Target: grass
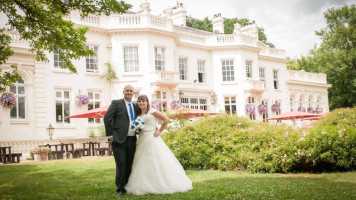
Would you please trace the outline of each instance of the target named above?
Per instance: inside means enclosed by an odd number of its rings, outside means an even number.
[[[148,195],[140,196],[126,195],[122,197],[118,197],[115,192],[114,178],[115,176],[115,166],[113,157],[90,157],[86,158],[38,162],[25,162],[18,164],[0,165],[0,200],[19,199],[106,199],[218,199],[322,199],[356,199],[356,172],[311,174],[251,174],[244,172],[230,171],[226,172],[218,171],[185,171],[193,182],[194,189],[185,193],[179,193],[167,195]]]

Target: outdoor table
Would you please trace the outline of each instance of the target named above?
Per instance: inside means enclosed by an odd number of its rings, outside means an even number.
[[[83,144],[82,142],[83,148],[82,149],[78,149],[81,153],[82,156],[88,156],[92,155],[90,153],[90,142],[84,142]],[[86,151],[86,155],[85,154]]]
[[[100,148],[100,142],[89,142],[89,151],[91,151],[91,155],[94,155],[92,156],[96,155],[96,149]]]

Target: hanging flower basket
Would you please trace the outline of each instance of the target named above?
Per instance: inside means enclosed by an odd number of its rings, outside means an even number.
[[[311,107],[307,107],[309,108],[307,109],[309,113],[314,113],[315,110]]]
[[[255,113],[255,105],[253,104],[246,104],[245,109],[246,113],[253,114]]]
[[[171,104],[171,109],[178,109],[182,107],[182,103],[179,101],[172,101]]]
[[[274,112],[279,112],[280,110],[280,103],[275,103],[277,104],[273,104],[271,107],[271,110]]]
[[[319,107],[315,109],[315,113],[317,113],[318,114],[323,112],[323,108],[319,108]]]
[[[260,114],[264,114],[268,112],[268,108],[267,105],[261,104],[258,106],[258,111]]]
[[[151,108],[153,108],[157,110],[161,110],[163,106],[163,103],[159,100],[152,100],[150,104]]]
[[[304,107],[299,106],[298,109],[299,112],[305,112],[306,111]]]
[[[16,96],[11,92],[5,92],[1,95],[0,100],[0,102],[3,107],[6,107],[11,108],[15,106],[16,102]]]
[[[81,106],[82,105],[87,105],[89,103],[89,99],[87,95],[78,95],[76,98],[76,104]]]

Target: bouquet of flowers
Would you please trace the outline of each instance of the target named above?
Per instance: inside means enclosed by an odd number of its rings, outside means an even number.
[[[157,110],[161,110],[163,105],[163,103],[159,100],[152,100],[150,104],[151,106],[151,108],[153,108]]]
[[[273,112],[277,112],[280,111],[280,103],[276,103],[272,105],[271,109]]]
[[[172,101],[171,104],[171,109],[178,109],[182,107],[182,103],[179,101]]]
[[[0,103],[3,107],[7,107],[10,108],[14,107],[16,102],[16,98],[14,94],[12,93],[14,92],[5,92],[1,95],[0,99]]]
[[[258,106],[258,112],[261,114],[267,113],[268,109],[267,105],[261,104]]]
[[[299,106],[298,109],[299,112],[305,112],[305,108],[301,106]]]
[[[85,105],[89,103],[89,99],[87,95],[78,95],[76,98],[76,104],[79,105]]]
[[[144,121],[139,118],[137,119],[136,119],[133,121],[132,122],[131,128],[137,133],[143,132],[142,131],[144,127]]]
[[[255,113],[255,105],[253,104],[246,104],[245,109],[246,112],[251,114]]]

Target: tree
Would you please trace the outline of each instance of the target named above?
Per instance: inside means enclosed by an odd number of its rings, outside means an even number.
[[[356,40],[356,10],[354,4],[350,6],[344,6],[338,9],[332,8],[328,9],[324,14],[327,23],[326,27],[315,33],[322,39],[320,46],[321,47],[310,50],[308,55],[297,60],[300,69],[311,72],[323,72],[327,74],[327,82],[333,85],[329,90],[329,94],[330,108],[333,109],[344,107],[352,107],[356,106],[356,52],[355,48]]]
[[[95,55],[94,51],[86,48],[86,40],[85,33],[89,30],[88,27],[81,27],[75,28],[73,22],[63,19],[73,10],[79,10],[82,17],[85,17],[91,14],[96,15],[116,13],[123,13],[132,6],[123,1],[109,0],[36,0],[29,1],[25,0],[0,0],[0,12],[8,17],[6,27],[0,28],[0,39],[1,43],[0,50],[0,65],[4,64],[14,53],[10,47],[11,38],[6,33],[6,31],[17,31],[20,35],[20,39],[28,41],[30,47],[29,51],[36,54],[36,60],[41,61],[48,61],[45,55],[45,51],[53,52],[55,49],[59,54],[60,58],[63,63],[62,67],[67,69],[74,73],[78,72],[70,60],[91,55]],[[3,72],[0,68],[0,92],[5,91],[6,87],[21,79],[17,72],[16,66],[12,66],[12,72]]]
[[[190,16],[187,16],[186,25],[189,27],[195,28],[201,30],[207,31],[209,32],[213,32],[213,28],[212,21],[207,18],[209,17],[205,17],[204,20],[197,19]],[[224,33],[227,34],[232,34],[234,30],[234,24],[238,23],[242,25],[243,25],[249,22],[249,19],[245,18],[237,19],[239,18],[224,18]],[[267,41],[267,37],[264,32],[264,28],[262,27],[258,27],[258,33],[259,37],[258,39],[265,44],[273,48],[276,47],[271,43]]]

